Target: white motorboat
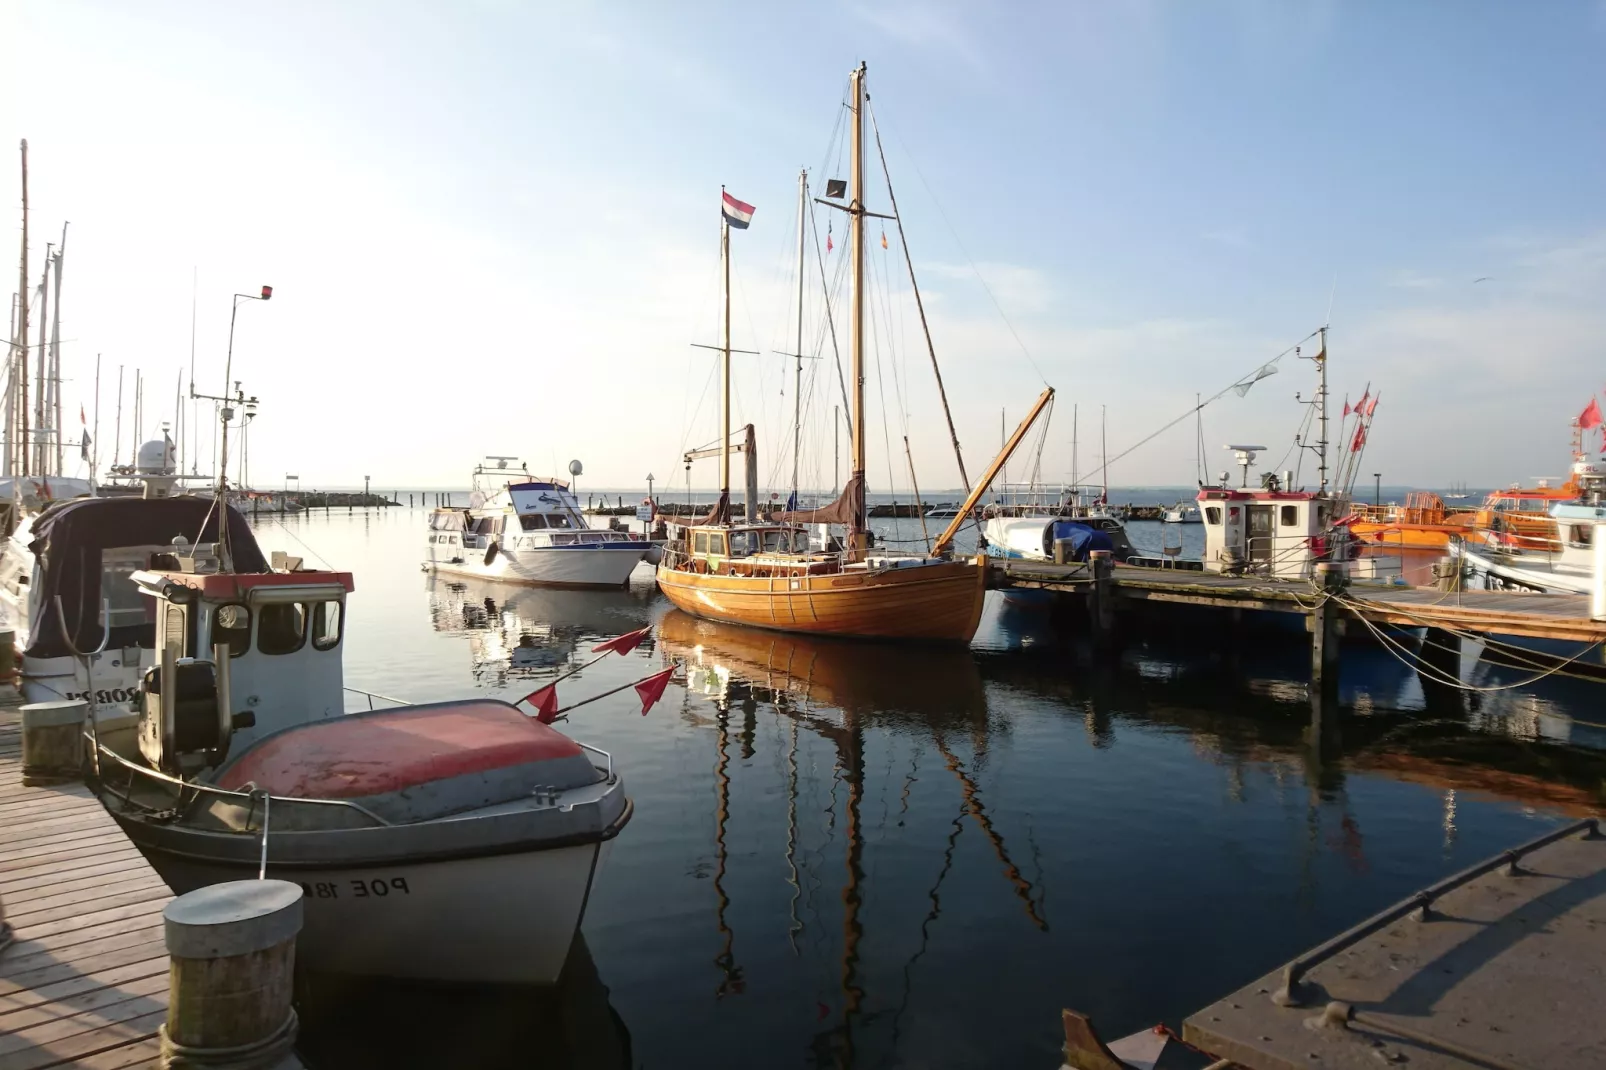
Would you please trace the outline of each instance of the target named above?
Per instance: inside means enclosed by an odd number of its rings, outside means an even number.
[[[1555,550],[1503,546],[1494,541],[1474,548],[1451,541],[1451,548],[1486,586],[1583,594],[1590,594],[1593,572],[1593,539],[1596,525],[1606,521],[1606,460],[1593,461],[1579,454],[1574,459],[1571,482],[1579,488],[1577,500],[1556,503],[1550,507]]]
[[[1172,524],[1199,524],[1203,522],[1201,514],[1197,505],[1190,503],[1180,502],[1165,510],[1163,516],[1164,523]]]
[[[1064,486],[1053,489],[1037,484],[1002,484],[983,529],[989,556],[1033,560],[1052,560],[1057,539],[1072,539],[1074,552],[1080,560],[1091,549],[1108,549],[1119,562],[1137,555],[1127,535],[1123,521],[1104,508],[1102,495],[1094,498],[1090,491]]]
[[[140,682],[138,752],[127,754],[101,740],[91,781],[109,811],[175,892],[256,875],[293,881],[305,889],[305,923],[297,946],[297,961],[314,971],[463,982],[552,984],[559,976],[608,845],[630,820],[633,808],[607,754],[580,744],[505,702],[486,699],[400,706],[345,715],[341,657],[350,574],[324,571],[226,572],[185,567],[137,571],[133,585],[154,604],[158,662]],[[185,556],[182,563],[218,560],[217,551]]]
[[[430,513],[425,568],[436,572],[517,583],[571,587],[616,587],[625,584],[637,565],[653,548],[650,541],[631,532],[589,528],[568,483],[555,479],[532,479],[526,466],[509,469],[510,457],[493,457],[494,466],[477,465],[473,476],[474,488],[468,508],[440,507]]]

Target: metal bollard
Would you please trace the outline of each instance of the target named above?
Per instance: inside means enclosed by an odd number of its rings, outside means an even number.
[[[72,699],[28,704],[21,707],[22,725],[22,783],[26,785],[47,785],[80,778],[82,770],[84,724],[89,706],[84,700]]]
[[[291,1052],[299,1024],[291,1003],[295,940],[303,921],[302,889],[297,884],[275,880],[251,880],[206,886],[174,899],[164,910],[165,940],[171,960],[168,1017],[160,1032],[162,1067],[256,1068],[270,1066]]]

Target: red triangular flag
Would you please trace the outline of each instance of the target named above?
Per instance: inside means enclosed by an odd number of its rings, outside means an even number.
[[[638,630],[615,637],[592,648],[594,653],[613,652],[626,655],[644,640],[651,631],[651,625]]]
[[[1579,417],[1579,425],[1582,430],[1586,430],[1602,424],[1602,414],[1597,400],[1593,397],[1589,404]]]
[[[672,665],[669,668],[634,685],[643,702],[642,713],[643,717],[661,697],[666,687],[676,670],[676,666]]]
[[[829,253],[833,250],[834,246],[831,234],[828,231],[827,241],[825,247],[826,252]]]
[[[1364,446],[1366,442],[1366,428],[1364,424],[1358,424],[1350,448],[1352,453],[1360,451]]]
[[[1346,396],[1343,407],[1343,417],[1347,418],[1351,413],[1353,411]]]
[[[531,704],[537,710],[537,719],[544,724],[551,724],[556,718],[558,698],[556,690],[556,684],[550,684],[527,695],[517,702]]]
[[[1377,406],[1380,399],[1380,394],[1373,397],[1370,403],[1367,407],[1364,414],[1367,418],[1371,418]]]
[[[1364,410],[1367,404],[1370,394],[1369,385],[1355,406],[1353,411],[1360,412]]]

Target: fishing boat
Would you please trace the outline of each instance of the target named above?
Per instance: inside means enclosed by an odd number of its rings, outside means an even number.
[[[1550,529],[1543,541],[1549,548],[1537,548],[1491,543],[1452,549],[1488,586],[1525,590],[1589,594],[1594,573],[1594,537],[1596,525],[1606,521],[1606,460],[1591,460],[1581,455],[1575,459],[1567,486],[1576,488],[1576,496],[1570,500],[1556,502],[1550,506],[1548,521]]]
[[[1179,502],[1174,505],[1165,509],[1163,515],[1163,522],[1170,524],[1199,524],[1203,522],[1198,506],[1190,502]]]
[[[866,506],[865,305],[864,158],[865,68],[862,64],[850,74],[851,165],[849,182],[828,184],[827,193],[847,197],[846,203],[827,198],[821,202],[848,215],[851,270],[850,338],[851,474],[838,500],[813,510],[782,510],[763,518],[752,493],[747,494],[747,523],[732,523],[730,504],[731,400],[730,239],[732,225],[745,230],[754,208],[723,193],[720,236],[724,297],[721,336],[721,436],[714,452],[720,459],[721,496],[709,516],[689,525],[675,524],[657,571],[658,584],[670,601],[686,613],[719,621],[814,634],[969,643],[979,623],[985,595],[985,558],[956,559],[952,542],[987,487],[1054,393],[1047,388],[927,554],[888,553],[874,548]],[[800,211],[807,194],[806,182],[800,184]]]
[[[563,587],[602,588],[622,586],[653,546],[648,539],[623,530],[595,529],[588,526],[569,483],[553,478],[539,480],[530,475],[527,465],[508,467],[517,458],[492,456],[473,470],[470,503],[467,508],[441,506],[429,513],[425,568],[433,572],[506,582]]]
[[[1473,540],[1502,550],[1553,552],[1560,550],[1551,518],[1551,508],[1556,504],[1576,499],[1580,488],[1570,479],[1559,487],[1551,486],[1549,479],[1537,479],[1530,488],[1515,484],[1507,488],[1491,492],[1475,514],[1471,527]]]

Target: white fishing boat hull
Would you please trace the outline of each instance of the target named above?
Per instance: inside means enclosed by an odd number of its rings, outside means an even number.
[[[427,863],[355,868],[301,869],[269,865],[267,877],[299,883],[304,893],[304,922],[296,947],[297,966],[314,971],[359,976],[467,983],[556,985],[582,920],[593,882],[612,844],[608,842]],[[256,877],[254,869],[185,858],[159,851],[148,851],[149,860],[176,894],[219,882]]]
[[[427,563],[435,572],[515,583],[572,587],[617,587],[625,584],[637,566],[652,548],[649,543],[631,541],[602,545],[498,551],[487,564],[484,553],[470,548],[462,561],[438,560]]]
[[[1505,584],[1542,592],[1589,594],[1591,581],[1589,573],[1585,570],[1552,563],[1548,555],[1537,553],[1531,555],[1495,555],[1460,546],[1452,542],[1450,549],[1451,554],[1458,556],[1476,572]]]

